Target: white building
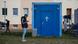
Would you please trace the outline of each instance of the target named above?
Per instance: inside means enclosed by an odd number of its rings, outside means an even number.
[[[28,15],[30,16],[28,17],[29,23],[27,24],[31,25],[29,27],[30,29],[32,22],[32,2],[52,2],[50,3],[55,2],[61,2],[62,4],[62,16],[66,15],[67,14],[66,11],[67,8],[71,8],[72,10],[72,15],[71,13],[72,17],[72,21],[74,24],[74,10],[78,8],[78,0],[0,0],[0,21],[4,21],[4,15],[2,15],[2,8],[4,8],[4,1],[6,1],[7,15],[6,17],[9,21],[10,19],[10,24],[13,25],[14,24],[18,24],[18,26],[21,30],[21,24],[20,26],[21,22],[20,19],[22,18],[20,17],[24,15],[24,8],[28,8],[29,10]],[[16,15],[14,15],[13,10],[13,8],[17,8],[18,10],[18,14]],[[62,19],[62,21],[63,21],[63,20]]]

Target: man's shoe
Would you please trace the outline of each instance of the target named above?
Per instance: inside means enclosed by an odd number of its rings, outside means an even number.
[[[22,40],[22,42],[26,42],[28,40]]]

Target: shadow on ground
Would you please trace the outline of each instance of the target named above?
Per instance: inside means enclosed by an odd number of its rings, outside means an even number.
[[[78,44],[78,37],[74,37],[73,35],[67,33],[63,33],[63,36],[61,37],[34,37],[30,36],[33,34],[30,32],[27,33],[27,38],[26,36],[27,41],[26,42],[22,42],[21,39],[22,32],[9,32],[11,33],[7,32],[9,33],[4,32],[0,32],[0,44]]]

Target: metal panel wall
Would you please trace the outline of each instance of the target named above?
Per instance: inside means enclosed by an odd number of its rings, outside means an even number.
[[[78,10],[77,8],[74,12],[74,16],[75,24],[77,24],[78,22]]]
[[[62,26],[60,25],[62,25],[61,21],[62,23],[61,15],[61,11],[62,7],[61,9],[61,3],[33,3],[33,23],[32,27],[33,25],[33,30],[36,29],[37,31],[37,35],[42,36],[61,36],[62,34]]]

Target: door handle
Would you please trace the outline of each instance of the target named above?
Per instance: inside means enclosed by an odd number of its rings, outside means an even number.
[[[42,24],[44,23],[43,21]]]
[[[46,22],[48,22],[49,18],[47,15],[45,18]]]

